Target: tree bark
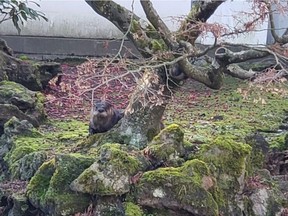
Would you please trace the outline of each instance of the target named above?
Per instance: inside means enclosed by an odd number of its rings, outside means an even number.
[[[219,64],[223,65],[224,66],[234,63],[244,62],[245,61],[253,59],[262,58],[267,56],[271,54],[270,53],[266,51],[257,50],[253,49],[246,50],[238,52],[234,52],[224,47],[219,47],[215,52],[215,57]]]
[[[187,33],[182,35],[182,40],[186,41],[194,45],[196,40],[200,34],[199,28],[200,27],[196,25],[200,22],[206,22],[210,17],[222,3],[226,1],[227,0],[213,0],[209,1],[197,0],[192,2],[192,7],[190,13],[187,17],[187,18],[183,23],[179,30],[179,32],[189,32]]]

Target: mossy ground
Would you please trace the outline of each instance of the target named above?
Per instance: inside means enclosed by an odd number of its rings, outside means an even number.
[[[182,90],[175,94],[175,98],[168,106],[164,118],[164,123],[167,125],[174,123],[179,124],[184,131],[185,140],[184,145],[191,147],[191,143],[200,144],[215,143],[232,153],[230,156],[236,155],[234,158],[225,158],[217,164],[227,168],[221,162],[229,163],[227,172],[232,175],[239,175],[244,165],[244,156],[236,154],[249,154],[250,149],[245,146],[238,150],[237,145],[242,142],[247,135],[257,131],[276,131],[284,118],[288,103],[287,97],[288,87],[284,84],[277,84],[268,86],[264,85],[250,85],[246,82],[231,78],[226,78],[223,88],[218,91],[211,90],[198,83],[191,81],[184,85]],[[91,146],[95,140],[93,137],[86,139],[88,133],[88,122],[72,120],[61,121],[51,120],[32,133],[27,135],[18,136],[15,140],[14,145],[9,153],[5,156],[5,160],[11,165],[28,153],[39,151],[46,151],[49,159],[58,154],[67,154],[73,152],[81,151],[81,145],[85,139]],[[200,156],[200,161],[196,160],[185,163],[182,168],[161,168],[154,172],[148,172],[144,173],[143,177],[148,183],[153,182],[158,179],[159,186],[164,185],[166,181],[178,182],[175,188],[171,190],[183,198],[192,198],[184,191],[192,191],[191,195],[202,193],[201,179],[204,175],[210,176],[210,168],[207,168],[210,159],[205,160]],[[56,199],[64,201],[72,194],[57,194],[58,182],[54,181],[50,181],[57,175],[55,165],[55,161],[51,160],[40,167],[38,175],[34,176],[31,181],[29,191],[33,185],[33,181],[36,181],[35,185],[41,188],[32,188],[36,191],[35,197],[40,202],[57,195]],[[122,152],[117,144],[109,147],[116,159],[112,162],[123,165],[122,161],[128,161],[130,165],[131,173],[134,173],[138,166],[137,161],[132,157]],[[279,148],[283,147],[286,137],[272,136],[268,133],[264,133],[273,141],[270,147]],[[217,206],[214,200],[219,204],[221,201],[215,197],[215,190],[207,195],[216,213],[217,211]],[[94,148],[95,152],[92,150],[87,153],[91,155],[97,155],[98,150]],[[190,176],[191,166],[197,175]],[[214,140],[218,136],[225,137],[225,140]],[[228,141],[229,143],[236,148],[230,149],[226,145]],[[239,156],[242,161],[232,161]],[[60,172],[63,174],[63,178],[68,179],[65,172]],[[208,152],[209,145],[202,147]],[[36,185],[39,180],[43,181],[43,184]],[[40,174],[45,167],[46,173]],[[199,191],[193,191],[193,187],[199,189]],[[108,148],[103,144],[102,149]],[[52,185],[53,189],[47,189]],[[196,204],[202,205],[203,203]]]
[[[168,106],[165,113],[164,123],[167,125],[173,123],[177,123],[183,127],[185,134],[185,140],[194,143],[206,143],[214,139],[215,136],[222,135],[232,135],[241,142],[249,134],[256,131],[276,131],[284,118],[287,110],[288,102],[288,85],[284,83],[269,84],[250,84],[246,81],[239,80],[231,77],[225,77],[222,89],[218,90],[212,90],[194,81],[189,80],[181,87],[182,89],[174,95],[174,99]],[[268,136],[272,134],[265,133]]]
[[[124,205],[125,210],[125,214],[128,216],[144,216],[144,213],[142,209],[137,205],[131,202],[125,202]]]

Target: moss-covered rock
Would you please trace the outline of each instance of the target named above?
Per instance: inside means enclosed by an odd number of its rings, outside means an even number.
[[[258,133],[256,133],[251,135],[250,135],[245,138],[246,143],[250,145],[252,148],[250,160],[249,165],[249,171],[251,174],[254,170],[261,169],[264,167],[266,161],[265,160],[267,157],[269,150],[269,144],[264,137],[264,136]]]
[[[34,62],[24,57],[22,59],[18,59],[8,55],[6,55],[0,50],[0,81],[7,80],[19,83],[28,88],[35,91],[39,91],[46,87],[49,81],[50,80],[59,73],[61,72],[61,68],[59,63],[49,62]],[[5,46],[0,45],[0,48]],[[5,48],[7,53],[8,49]]]
[[[37,152],[32,152],[18,158],[20,160],[16,160],[16,161],[11,159],[11,161],[14,161],[10,168],[11,176],[12,179],[29,180],[30,180],[41,165],[45,162],[47,158],[47,154],[45,152],[41,151]],[[18,148],[18,150],[20,149],[22,148]]]
[[[288,134],[287,132],[285,133],[277,134],[272,137],[270,137],[269,142],[269,144],[270,148],[274,150],[275,151],[283,151],[288,150]]]
[[[156,165],[158,164],[165,163],[167,167],[168,166],[179,166],[184,160],[180,157],[183,157],[185,153],[185,150],[183,146],[184,144],[184,134],[179,125],[175,124],[171,124],[165,128],[155,137],[153,139],[143,151],[149,158],[151,162],[151,163]]]
[[[233,140],[233,138],[228,136],[220,136],[210,143],[211,144],[202,145],[199,153],[198,154],[198,158],[206,163],[214,177],[215,177],[217,181],[217,185],[219,188],[220,196],[224,198],[219,204],[219,210],[225,214],[239,214],[236,212],[241,212],[240,208],[237,205],[236,199],[236,195],[243,192],[244,187],[245,183],[245,178],[247,170],[248,160],[252,149],[249,145]]]
[[[14,194],[8,199],[10,199],[12,203],[12,199],[13,201],[13,206],[9,211],[8,215],[16,216],[20,216],[27,215],[29,207],[29,206],[27,202],[27,197],[25,195],[21,194],[22,195]]]
[[[70,183],[82,172],[94,162],[92,158],[76,154],[70,154],[68,155],[56,155],[54,159],[48,162],[43,164],[32,178],[28,185],[27,194],[30,201],[34,206],[38,207],[42,210],[48,214],[57,215],[70,215],[74,213],[83,211],[89,204],[89,196],[84,194],[78,194],[70,190]]]
[[[249,157],[252,149],[249,145],[239,142],[235,141],[232,137],[222,136],[218,136],[215,140],[211,142],[211,144],[202,145],[199,155],[199,158],[209,164],[210,169],[217,174],[225,173],[229,175],[233,176],[237,178],[241,176],[245,170],[247,158]]]
[[[5,178],[26,180],[30,179],[37,169],[47,158],[59,153],[68,153],[77,151],[77,143],[83,140],[87,135],[88,125],[82,122],[73,120],[59,121],[52,121],[48,122],[36,130],[28,121],[24,120],[21,121],[14,117],[5,123],[4,133],[0,139],[0,154],[1,158],[0,165],[8,171],[3,172],[9,176]]]
[[[8,81],[2,81],[0,84],[0,127],[4,128],[3,127],[4,123],[14,116],[22,120],[27,120],[35,126],[39,126],[40,123],[45,119],[44,102],[44,98],[42,94],[38,92],[34,92],[26,88],[20,84]]]
[[[71,188],[75,191],[103,196],[110,195],[121,195],[128,192],[130,188],[130,177],[135,174],[141,169],[141,165],[137,158],[126,151],[121,149],[121,144],[106,144],[101,146],[97,152],[97,158],[95,162],[87,169],[75,180],[71,183]]]
[[[103,196],[105,197],[101,197],[97,202],[97,204],[93,212],[93,215],[110,216],[126,216],[122,201],[121,202],[121,198],[116,196]]]
[[[219,213],[217,204],[213,196],[209,191],[210,190],[215,187],[215,181],[211,175],[209,170],[203,161],[197,160],[193,160],[191,161],[187,161],[183,166],[176,168],[160,168],[156,170],[147,172],[144,173],[136,187],[137,195],[137,202],[142,206],[158,209],[169,209],[185,215],[189,214],[194,215],[218,215]]]
[[[245,191],[249,191],[249,193],[244,193],[242,197],[239,201],[239,205],[242,201],[242,208],[245,215],[253,215],[257,216],[268,215],[282,215],[281,211],[283,207],[287,202],[285,198],[283,193],[279,189],[282,187],[278,187],[278,185],[273,179],[269,171],[265,169],[255,171],[253,176],[250,177],[246,180]]]

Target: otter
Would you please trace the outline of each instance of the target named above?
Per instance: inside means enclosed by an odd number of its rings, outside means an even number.
[[[114,107],[109,103],[105,101],[97,101],[91,111],[91,114],[89,126],[89,135],[91,135],[97,133],[101,133],[106,132],[112,128],[115,124],[117,124],[120,119],[124,116],[124,112],[121,110],[114,109]]]

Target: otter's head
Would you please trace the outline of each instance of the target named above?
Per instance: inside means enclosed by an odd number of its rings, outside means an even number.
[[[94,106],[93,112],[93,116],[98,118],[99,119],[108,118],[112,116],[113,116],[113,106],[109,103],[105,101],[97,101]]]

